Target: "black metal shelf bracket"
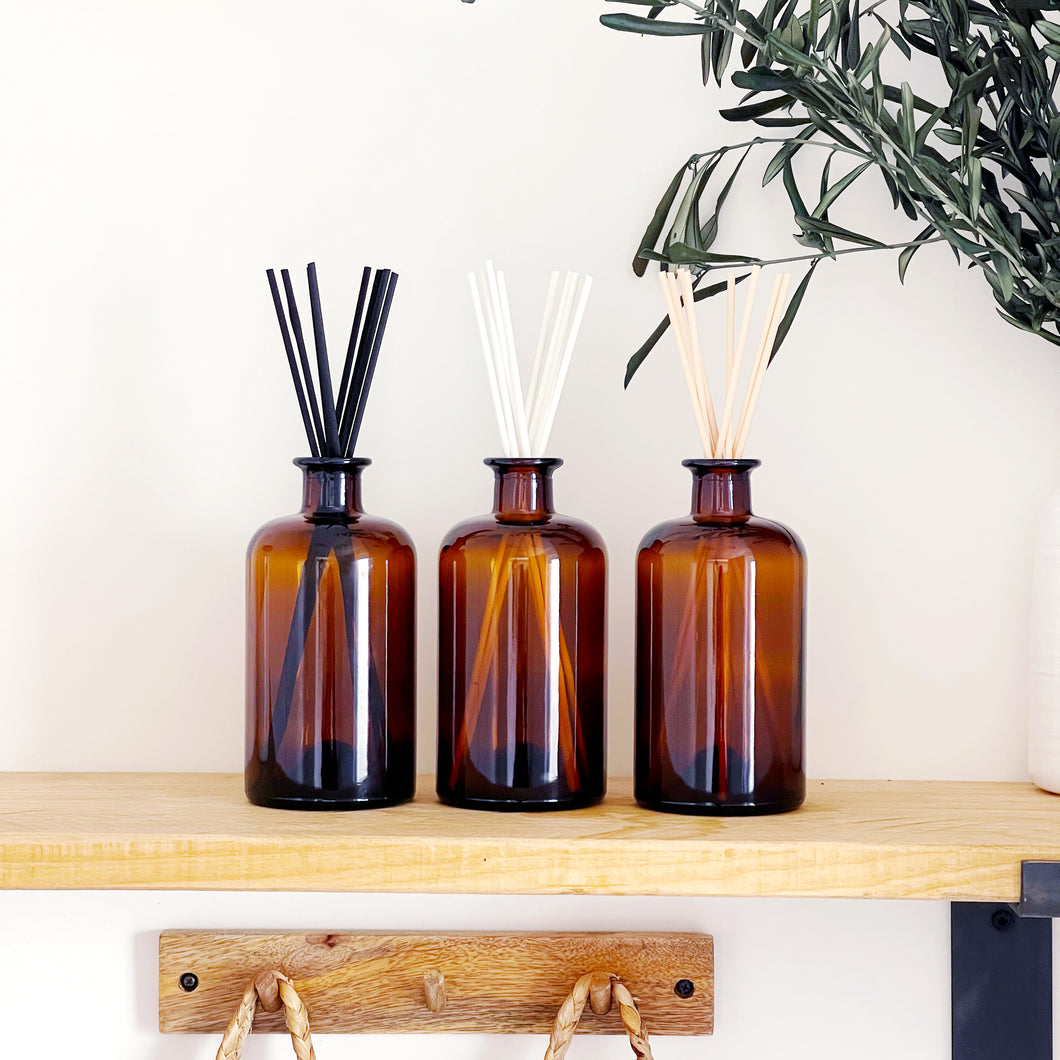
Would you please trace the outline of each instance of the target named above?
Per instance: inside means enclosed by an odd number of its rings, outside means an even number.
[[[1019,904],[960,902],[951,903],[952,1059],[957,1060],[1052,1060],[1052,918],[1060,915],[1060,863],[1027,861],[1022,864],[1021,898]]]
[[[1021,878],[1021,898],[1019,904],[1012,907],[1019,917],[1050,918],[1060,917],[1060,862],[1024,861],[1022,865]]]

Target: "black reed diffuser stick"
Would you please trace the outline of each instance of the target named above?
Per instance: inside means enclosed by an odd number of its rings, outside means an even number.
[[[376,270],[373,280],[371,267],[363,270],[349,342],[337,394],[334,389],[315,263],[309,263],[307,271],[316,360],[316,379],[312,369],[289,269],[280,270],[288,307],[286,314],[278,291],[274,269],[267,270],[270,290],[311,454],[327,458],[351,457],[355,449],[399,274],[387,269]],[[292,347],[292,334],[297,352]]]
[[[344,441],[344,448],[348,456],[355,448],[359,434],[368,396],[373,380],[380,347],[385,330],[397,282],[397,274],[390,273],[388,280],[381,311],[369,354],[363,383],[359,396],[349,435]]]
[[[307,403],[306,396],[286,319],[281,301],[274,270],[268,269],[267,275],[271,293],[296,393],[297,400],[312,454],[315,458],[320,456],[320,450]]]
[[[318,388],[314,381],[289,270],[281,270],[290,320],[289,328],[273,270],[266,272],[306,435],[312,456],[333,459],[350,458],[355,450],[396,285],[397,274],[385,269],[376,272],[365,316],[365,302],[372,270],[364,268],[338,395],[334,393],[315,263],[308,265],[307,272],[316,357]],[[311,516],[315,525],[302,570],[272,712],[272,737],[278,753],[290,719],[292,704],[322,578],[333,554],[339,565],[341,590],[351,665],[357,651],[351,637],[354,626],[355,592],[344,513],[320,511]],[[378,674],[369,674],[369,696],[381,696]],[[292,332],[298,356],[292,347]]]
[[[300,320],[289,271],[283,268],[281,275],[285,288],[292,330],[296,341],[315,433],[320,451],[324,455],[330,455],[324,452],[325,436],[321,421],[314,385]]]
[[[362,277],[342,375],[336,408],[340,424],[343,420],[346,405],[359,332],[372,270],[368,267],[364,267]]]
[[[366,393],[365,385],[374,337],[377,333],[386,291],[393,275],[389,270],[382,270],[376,273],[368,306],[367,318],[363,329],[360,333],[351,382],[344,409],[340,429],[341,446],[344,453],[352,451],[350,445],[353,421]]]
[[[323,418],[329,455],[339,456],[340,450],[337,417],[321,309],[317,276],[315,263],[310,263],[307,268],[315,346],[316,350]]]

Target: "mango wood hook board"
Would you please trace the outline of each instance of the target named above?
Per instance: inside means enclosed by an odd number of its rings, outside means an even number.
[[[224,1029],[248,982],[262,971],[277,970],[289,976],[307,1007],[313,1031],[324,1033],[421,1033],[425,1032],[548,1033],[559,1005],[580,975],[597,970],[617,974],[636,999],[651,1034],[700,1035],[712,1033],[714,1008],[713,941],[710,935],[687,933],[430,934],[167,931],[159,940],[159,1027],[162,1032],[219,1032]],[[607,998],[593,998],[578,1031],[585,1033],[623,1034],[617,1010],[603,1013]],[[284,1031],[282,1012],[259,1011],[254,1030]]]

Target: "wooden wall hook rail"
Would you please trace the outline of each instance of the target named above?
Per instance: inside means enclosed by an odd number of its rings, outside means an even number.
[[[595,971],[587,1010],[577,1030],[582,1033],[624,1033],[616,1006],[612,1006],[609,973],[618,976],[634,997],[652,1034],[699,1035],[712,1033],[714,1008],[713,941],[709,935],[686,933],[582,933],[528,934],[465,933],[223,932],[168,931],[159,940],[159,1028],[164,1032],[218,1032],[224,1029],[249,980],[253,979],[261,1004],[254,1031],[284,1031],[272,970],[290,977],[307,1008],[314,1033],[419,1033],[424,1032],[549,1033],[557,1010],[579,977]]]

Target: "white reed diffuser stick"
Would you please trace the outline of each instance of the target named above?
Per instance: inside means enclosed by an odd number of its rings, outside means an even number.
[[[535,452],[540,455],[544,453],[549,439],[575,346],[577,340],[592,284],[592,278],[587,276],[582,282],[572,320],[568,331],[559,372],[550,392],[550,399],[535,442]]]
[[[535,397],[540,385],[543,366],[545,349],[551,334],[552,317],[556,306],[556,299],[558,288],[559,275],[558,271],[553,271],[551,275],[539,332],[538,340],[526,403],[528,418],[535,406]]]
[[[508,429],[500,392],[498,377],[479,291],[474,274],[469,274],[471,295],[487,371],[492,401],[501,437],[502,446],[505,456],[514,456],[514,447]]]
[[[551,276],[530,379],[530,391],[524,395],[507,287],[503,273],[495,270],[492,262],[487,262],[485,271],[478,276],[469,274],[473,304],[503,450],[508,457],[539,457],[545,454],[579,334],[593,280],[568,271],[562,291],[558,294],[559,274],[554,272]]]
[[[495,273],[489,262],[478,287],[474,273],[469,277],[502,445],[509,457],[542,457],[546,450],[581,325],[593,281],[569,272],[553,316],[559,274],[551,276],[531,377],[530,393],[524,396],[520,383],[518,359],[507,289],[502,273]],[[547,660],[550,673],[559,671],[559,725],[560,757],[572,791],[579,787],[578,759],[583,734],[577,724],[577,688],[566,636],[556,617],[560,591],[559,578],[547,569],[545,549],[532,529],[528,536],[500,537],[467,692],[450,783],[455,783],[482,708],[487,679],[498,651],[497,635],[516,564],[527,570],[530,601],[536,612],[543,643],[557,643],[558,651]]]
[[[509,376],[501,321],[499,315],[499,306],[493,300],[488,274],[484,271],[479,277],[481,300],[485,312],[489,345],[487,355],[492,361],[498,382],[503,424],[501,428],[502,445],[507,447],[506,455],[513,456],[517,455],[518,439],[515,424],[512,393],[508,382]]]
[[[576,291],[578,275],[568,271],[560,297],[556,315],[547,344],[540,383],[534,397],[534,403],[530,408],[530,434],[534,440],[540,436],[542,422],[550,393],[556,379],[563,348],[564,337],[569,327]]]
[[[495,327],[498,338],[497,361],[504,367],[501,379],[507,390],[514,428],[517,451],[527,452],[529,445],[524,406],[519,382],[517,358],[514,348],[514,338],[511,333],[510,315],[503,275],[498,275],[491,261],[486,261],[486,273],[495,321]]]

